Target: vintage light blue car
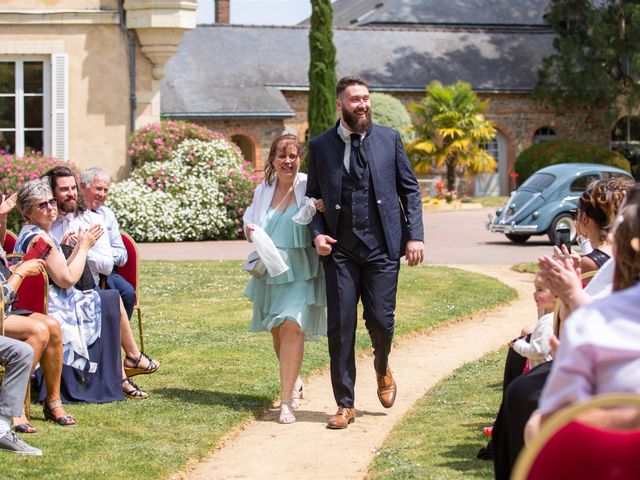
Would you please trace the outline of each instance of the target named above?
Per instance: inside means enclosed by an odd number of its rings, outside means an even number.
[[[507,238],[516,243],[523,243],[534,235],[548,235],[550,241],[554,243],[556,226],[561,222],[570,227],[572,240],[577,236],[574,219],[579,197],[589,184],[596,180],[622,176],[632,178],[630,174],[621,169],[601,164],[575,163],[566,163],[549,166],[539,170],[530,177],[515,191],[511,195],[505,206],[497,210],[495,220],[491,214],[486,225],[490,231],[505,234]]]

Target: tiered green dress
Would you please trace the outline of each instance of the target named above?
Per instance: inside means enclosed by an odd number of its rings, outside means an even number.
[[[250,329],[255,332],[270,331],[287,320],[295,321],[304,333],[307,340],[314,340],[321,336],[326,336],[327,325],[326,320],[326,299],[324,273],[315,250],[311,245],[307,226],[296,223],[292,219],[299,208],[294,204],[282,212],[271,208],[267,212],[262,228],[270,236],[277,248],[286,252],[289,270],[273,278],[267,273],[261,278],[251,277],[244,293],[253,303],[253,315]]]

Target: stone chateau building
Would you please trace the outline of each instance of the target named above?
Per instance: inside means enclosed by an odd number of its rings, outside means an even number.
[[[119,179],[129,174],[126,151],[129,135],[132,129],[160,119],[160,80],[164,73],[164,64],[176,51],[185,31],[196,27],[197,0],[1,0],[0,5],[0,150],[20,156],[36,151],[72,162],[81,168],[100,166]]]
[[[497,135],[487,146],[497,160],[498,168],[495,175],[484,175],[475,182],[476,194],[506,194],[510,188],[510,173],[517,154],[532,143],[556,137],[574,139],[609,147],[612,131],[580,113],[560,116],[538,104],[531,95],[542,59],[552,52],[553,31],[544,19],[548,0],[517,2],[510,0],[470,0],[451,2],[436,0],[337,0],[334,4],[334,41],[337,51],[337,76],[354,73],[367,79],[372,90],[392,94],[406,105],[423,99],[426,85],[436,79],[447,85],[460,79],[469,82],[481,98],[490,101],[486,116],[496,123]],[[185,35],[176,55],[167,62],[166,75],[162,82],[161,112],[167,117],[198,122],[229,137],[240,146],[246,157],[260,167],[267,156],[271,141],[285,129],[295,132],[303,140],[307,130],[308,60],[308,24],[287,27],[227,25],[230,2],[217,0],[219,18],[216,24],[199,26]]]

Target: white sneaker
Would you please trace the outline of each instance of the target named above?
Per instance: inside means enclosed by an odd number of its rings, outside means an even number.
[[[41,450],[31,446],[17,436],[14,431],[10,431],[0,438],[0,450],[23,455],[42,456],[42,452]]]

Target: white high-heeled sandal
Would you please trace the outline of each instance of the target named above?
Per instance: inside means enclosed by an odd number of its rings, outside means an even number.
[[[300,400],[304,398],[304,384],[299,376],[294,384],[294,388],[292,392],[292,407],[297,410],[300,406]]]
[[[280,406],[280,410],[279,423],[282,424],[290,424],[295,422],[296,418],[294,414],[294,408],[292,404],[293,398],[288,400],[281,400]]]

